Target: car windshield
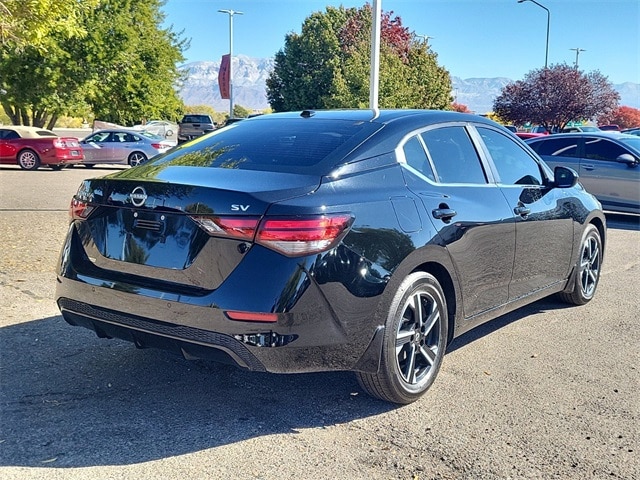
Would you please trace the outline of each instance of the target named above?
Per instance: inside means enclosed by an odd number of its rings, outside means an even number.
[[[631,136],[629,137],[619,138],[620,141],[625,145],[634,150],[637,155],[640,155],[640,137]]]
[[[370,122],[318,119],[308,120],[296,118],[262,120],[247,120],[230,125],[179,149],[153,162],[154,165],[167,164],[269,171],[278,171],[296,173],[325,174],[351,150],[381,126]]]

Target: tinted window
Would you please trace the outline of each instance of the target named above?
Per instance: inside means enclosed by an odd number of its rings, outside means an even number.
[[[479,127],[478,130],[491,156],[499,176],[501,184],[512,185],[542,185],[542,177],[538,163],[515,141],[511,138],[495,130]]]
[[[188,115],[183,118],[183,123],[211,123],[211,120],[209,116],[203,115]]]
[[[0,133],[0,138],[7,140],[16,139],[21,138],[19,134],[13,130],[1,130]]]
[[[591,138],[587,137],[585,140],[585,152],[584,157],[591,160],[611,161],[615,161],[618,156],[629,152],[622,147],[606,139],[598,138]]]
[[[440,128],[423,132],[421,136],[426,146],[436,171],[436,177],[440,183],[461,183],[486,184],[486,177],[477,153],[465,129],[457,126]]]
[[[530,143],[530,147],[540,155],[571,157],[577,157],[578,142],[579,138],[578,136],[570,138],[549,138]]]
[[[435,181],[435,177],[427,155],[421,142],[418,137],[413,137],[407,141],[403,147],[404,154],[407,164],[430,179]]]
[[[53,136],[53,137],[57,136],[56,134],[50,131],[46,130],[37,130],[36,133],[39,136],[45,136],[49,137]]]
[[[177,150],[151,164],[178,163],[209,167],[319,174],[325,174],[342,160],[343,156],[361,143],[375,131],[379,129],[380,125],[367,122],[337,120],[264,117],[260,119],[241,121],[216,131],[194,144]],[[340,149],[346,144],[345,149]]]

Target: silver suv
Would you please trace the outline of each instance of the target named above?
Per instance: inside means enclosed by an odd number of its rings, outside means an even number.
[[[179,123],[178,134],[178,141],[181,142],[187,141],[214,130],[215,126],[210,115],[202,114],[188,114],[183,116],[183,120]]]

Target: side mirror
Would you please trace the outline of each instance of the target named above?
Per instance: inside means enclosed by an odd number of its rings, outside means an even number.
[[[631,167],[638,165],[638,161],[631,154],[627,153],[621,155],[616,158],[616,162],[623,163]]]
[[[579,177],[576,171],[572,169],[567,167],[557,166],[554,170],[554,187],[559,188],[570,188],[576,185]]]

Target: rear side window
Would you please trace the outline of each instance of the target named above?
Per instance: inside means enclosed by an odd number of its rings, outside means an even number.
[[[578,157],[578,143],[579,137],[573,138],[549,138],[530,143],[530,147],[540,155],[570,157]]]
[[[55,137],[58,136],[54,133],[50,131],[46,130],[37,130],[36,133],[38,136],[45,137]]]
[[[435,168],[437,181],[443,183],[487,184],[486,176],[478,155],[464,127],[458,126],[453,126],[434,129],[423,132],[421,136],[427,148],[430,157]]]
[[[13,130],[0,130],[0,138],[3,139],[8,140],[21,138],[19,134]]]
[[[434,173],[422,143],[417,136],[415,136],[408,140],[403,147],[405,159],[408,165],[434,182],[436,181]]]

